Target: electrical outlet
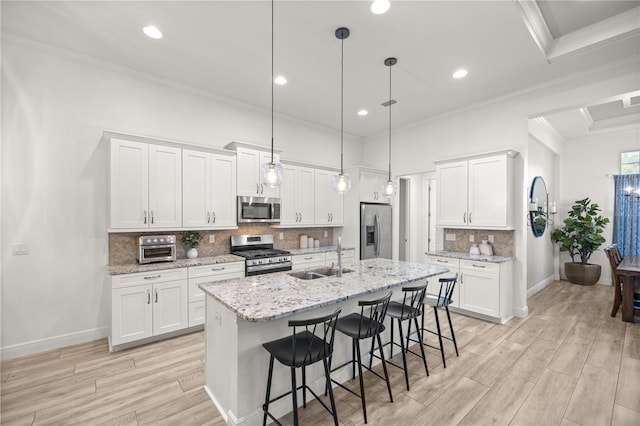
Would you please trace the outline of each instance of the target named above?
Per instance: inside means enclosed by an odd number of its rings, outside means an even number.
[[[20,243],[18,244],[14,244],[12,247],[12,255],[28,255],[29,253],[29,245],[24,243]]]
[[[456,234],[446,234],[446,241],[456,241]]]
[[[284,236],[283,232],[279,232],[279,239],[282,240],[283,240]]]
[[[475,238],[474,235],[469,235],[469,240],[470,242],[474,242]]]
[[[209,243],[215,243],[215,236],[214,234],[210,234],[208,239]]]
[[[490,243],[494,243],[494,236],[492,235],[488,235],[488,240]]]
[[[324,231],[324,238],[327,238],[328,236],[328,231]]]

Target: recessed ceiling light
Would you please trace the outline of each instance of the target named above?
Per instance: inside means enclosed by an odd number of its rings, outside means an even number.
[[[458,69],[452,74],[453,78],[459,79],[464,77],[467,76],[468,72],[466,69]]]
[[[284,85],[287,83],[287,79],[283,76],[278,76],[274,79],[274,83],[278,84],[279,85]]]
[[[364,116],[368,115],[368,111],[363,109],[361,110],[359,110],[357,114],[360,116]]]
[[[153,26],[147,26],[143,28],[143,32],[149,37],[155,39],[160,39],[164,36],[163,35],[157,27]]]
[[[375,0],[372,4],[370,8],[372,13],[377,14],[383,14],[387,12],[389,10],[390,6],[390,1],[388,0]]]

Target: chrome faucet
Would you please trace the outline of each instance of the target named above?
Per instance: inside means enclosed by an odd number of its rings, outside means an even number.
[[[338,237],[337,248],[338,265],[337,268],[337,277],[341,277],[342,275],[342,264],[341,251],[342,253],[341,244],[341,236]]]

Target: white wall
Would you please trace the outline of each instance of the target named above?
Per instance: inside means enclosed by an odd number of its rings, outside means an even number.
[[[2,214],[2,273],[1,346],[4,357],[107,336],[110,319],[110,292],[106,273],[107,251],[107,147],[100,140],[103,129],[220,147],[234,139],[268,145],[270,141],[270,111],[217,98],[149,78],[131,71],[18,39],[2,38]],[[275,146],[284,150],[282,158],[304,161],[311,159],[314,164],[340,167],[340,131],[275,115]],[[360,138],[345,135],[345,162],[347,166],[362,161],[362,142]],[[11,245],[28,242],[31,251],[25,256],[10,256]]]
[[[516,244],[516,259],[514,263],[514,312],[518,315],[526,314],[527,267],[525,225],[523,211],[526,201],[524,175],[528,145],[528,118],[545,112],[586,105],[593,101],[639,89],[640,69],[637,61],[609,64],[600,69],[588,71],[565,80],[483,104],[393,130],[392,134],[393,148],[393,175],[400,175],[423,172],[435,169],[434,161],[442,159],[509,148],[521,153],[516,163],[516,185],[522,197],[514,199],[516,215],[522,219],[515,232]],[[375,167],[384,167],[387,157],[386,145],[388,140],[383,133],[365,139],[364,150],[364,161]],[[590,180],[573,180],[576,185],[586,189]],[[601,175],[599,170],[584,168],[589,175]],[[590,154],[596,163],[601,155],[592,150]],[[597,258],[593,260],[605,264],[602,259]]]
[[[640,149],[640,133],[638,129],[631,129],[622,131],[598,133],[588,137],[566,141],[563,150],[563,155],[560,160],[560,172],[561,184],[560,197],[558,201],[558,221],[562,222],[567,216],[566,214],[575,201],[588,197],[602,209],[601,214],[609,218],[610,222],[604,230],[605,244],[591,256],[589,262],[602,265],[602,272],[599,283],[611,285],[611,270],[603,248],[612,243],[613,210],[614,206],[614,186],[613,179],[610,175],[620,173],[620,152]],[[568,254],[562,253],[560,257],[560,266],[564,277],[563,263],[571,260]]]
[[[547,228],[542,236],[537,238],[533,235],[531,228],[527,226],[526,234],[527,242],[527,289],[530,296],[532,289],[541,289],[553,280],[555,274],[554,259],[555,246],[550,238],[551,227]],[[549,202],[555,201],[558,197],[557,160],[557,154],[543,144],[532,138],[529,142],[527,152],[528,156],[527,171],[525,178],[527,185],[526,194],[530,194],[531,186],[534,177],[540,176],[545,180],[546,190],[549,194]],[[550,218],[557,221],[556,217]]]

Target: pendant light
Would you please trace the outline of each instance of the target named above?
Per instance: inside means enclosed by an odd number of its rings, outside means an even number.
[[[274,79],[274,1],[272,0],[271,3],[271,162],[262,164],[262,171],[263,183],[268,187],[272,188],[279,187],[283,181],[283,173],[282,164],[274,162]]]
[[[397,101],[393,101],[391,95],[391,67],[397,63],[397,58],[390,57],[390,58],[385,59],[384,64],[389,67],[389,100],[386,104],[389,109],[389,158],[388,181],[384,185],[382,189],[383,196],[388,197],[394,197],[397,191],[397,186],[396,182],[392,181],[391,176],[391,106]]]
[[[344,135],[344,40],[349,36],[350,32],[348,28],[340,27],[335,31],[335,35],[341,42],[341,122],[340,138],[341,142],[341,161],[340,174],[333,176],[333,187],[336,192],[340,194],[343,194],[349,191],[351,187],[351,180],[349,175],[344,173],[344,163],[343,159],[344,155],[343,145]]]

